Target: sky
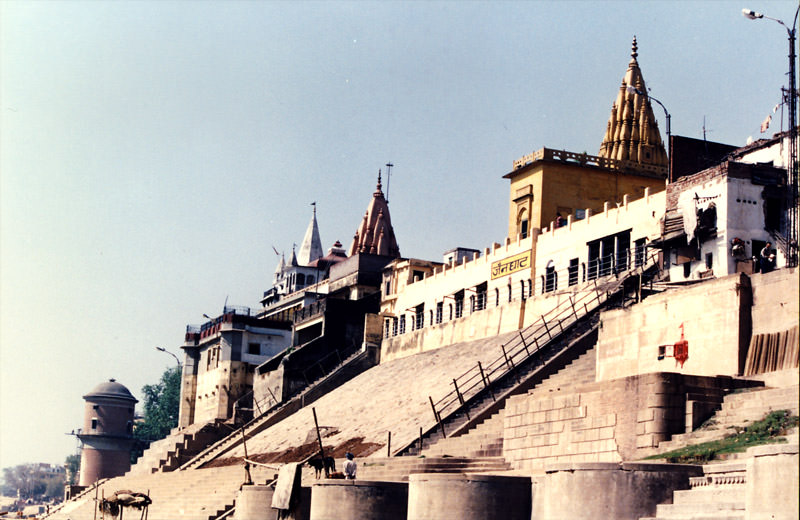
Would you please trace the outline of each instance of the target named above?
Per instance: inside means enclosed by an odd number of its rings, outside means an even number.
[[[140,399],[142,386],[153,383],[176,361],[156,346],[180,355],[185,327],[220,313],[224,303],[254,307],[271,282],[278,259],[273,249],[288,255],[302,240],[315,201],[324,250],[339,239],[347,248],[370,200],[380,168],[402,256],[438,260],[446,250],[459,246],[481,249],[506,237],[508,181],[502,178],[517,158],[543,147],[597,154],[636,36],[641,70],[651,94],[671,111],[673,134],[708,140],[738,145],[780,130],[780,108],[768,134],[759,134],[760,124],[780,100],[780,89],[788,80],[786,29],[771,21],[745,19],[740,11],[745,6],[791,24],[797,2],[659,1],[396,2],[142,1],[28,1],[0,0],[0,468],[28,462],[62,463],[78,446],[70,432],[83,424],[83,395],[101,382],[114,377]],[[664,112],[653,106],[664,133]],[[385,163],[395,164],[387,180]]]

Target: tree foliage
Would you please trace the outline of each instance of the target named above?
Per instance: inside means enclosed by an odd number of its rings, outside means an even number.
[[[137,442],[132,453],[132,463],[138,458],[149,443],[166,437],[178,423],[179,404],[181,381],[181,367],[174,367],[165,370],[158,383],[151,385],[146,385],[142,388],[144,415],[144,420],[135,425],[133,435]]]
[[[79,454],[73,454],[67,456],[65,460],[65,468],[68,479],[67,484],[74,485],[78,484],[78,474],[79,474],[81,458]]]

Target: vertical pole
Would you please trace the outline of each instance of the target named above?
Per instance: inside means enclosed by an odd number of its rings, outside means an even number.
[[[488,382],[481,364],[478,360],[478,365],[482,380],[483,380],[485,387],[489,390],[490,394],[492,397],[493,401],[496,401],[496,398]]]
[[[523,345],[526,352],[526,355],[530,356],[530,352],[528,351],[528,347],[525,341],[523,334],[521,330],[517,331],[519,332],[520,339]]]
[[[462,407],[466,404],[463,397],[458,388],[456,380],[457,379],[453,379],[453,382],[455,389],[459,402]],[[468,420],[470,420],[469,411],[465,408],[465,413],[467,416]]]
[[[250,464],[248,460],[248,455],[246,443],[246,438],[245,434],[244,427],[241,427],[242,440],[243,444],[245,463],[244,462],[245,476],[245,484],[252,484],[252,480],[250,472]]]
[[[319,450],[320,456],[320,460],[323,464],[323,466],[325,473],[325,477],[328,478],[329,476],[329,471],[327,467],[324,463],[324,450],[322,442],[316,414],[315,408],[312,407],[312,411],[314,420],[317,437],[320,451]]]
[[[391,457],[391,431],[388,431],[387,448],[387,458],[390,457]]]

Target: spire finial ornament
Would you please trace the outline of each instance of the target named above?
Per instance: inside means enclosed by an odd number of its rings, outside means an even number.
[[[378,172],[378,176],[377,187],[378,191],[380,191],[382,187],[381,178],[381,170],[380,168]]]
[[[637,51],[638,49],[636,36],[634,35],[632,43],[632,49],[631,56],[634,60],[638,57],[638,53]]]

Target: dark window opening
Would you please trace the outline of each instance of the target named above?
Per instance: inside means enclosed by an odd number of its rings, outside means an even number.
[[[522,239],[527,238],[529,229],[529,223],[527,219],[523,219],[520,224],[520,235]]]
[[[424,323],[424,303],[423,303],[416,306],[415,309],[414,328],[419,329],[423,327]]]
[[[634,241],[635,247],[635,267],[642,267],[644,263],[645,257],[645,238]]]
[[[455,302],[455,318],[461,318],[463,314],[464,302],[464,290],[461,290],[454,294]]]
[[[770,231],[781,230],[781,220],[783,204],[781,199],[767,198],[764,205],[765,221],[765,229]]]
[[[574,258],[570,260],[568,271],[568,285],[571,286],[578,284],[578,277],[579,273],[578,271],[579,267],[579,262],[578,258]]]
[[[545,292],[554,292],[557,288],[557,275],[554,265],[546,266],[545,279]]]
[[[92,430],[96,430],[98,425],[98,420],[97,418],[93,418],[91,421],[91,428]]]
[[[691,274],[691,262],[687,262],[683,264],[683,274],[684,278],[688,278]]]
[[[713,253],[707,253],[705,257],[705,260],[706,268],[711,269],[713,266]]]
[[[442,322],[443,316],[443,302],[438,302],[436,306],[436,323],[439,324]]]
[[[404,334],[406,330],[406,322],[405,315],[400,316],[400,323],[399,328],[400,328],[399,332],[400,334]]]
[[[485,309],[487,306],[487,300],[488,296],[487,294],[488,290],[488,286],[487,282],[483,282],[476,287],[476,298],[475,311],[479,311]]]
[[[261,345],[258,343],[249,343],[248,346],[248,354],[255,355],[260,355],[261,353]]]

